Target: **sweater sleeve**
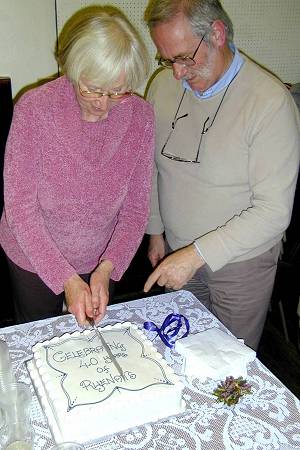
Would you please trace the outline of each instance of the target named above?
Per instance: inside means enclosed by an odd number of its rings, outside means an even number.
[[[146,230],[146,233],[151,235],[154,234],[162,234],[164,231],[164,227],[160,213],[159,203],[158,188],[158,170],[156,165],[154,161],[154,167],[153,171],[152,184],[151,196],[150,207],[150,213],[148,222]],[[155,96],[153,91],[155,83],[151,83],[147,96],[147,100],[152,104],[154,104],[154,98]]]
[[[150,214],[149,219],[146,230],[146,233],[151,235],[155,234],[156,235],[162,234],[164,231],[164,226],[161,218],[159,206],[158,189],[158,181],[157,179],[158,175],[158,171],[156,165],[154,165],[152,184],[151,198],[150,207]]]
[[[40,149],[43,144],[43,133],[39,118],[42,112],[37,110],[36,103],[31,96],[25,94],[15,106],[13,119],[6,148],[4,170],[4,183],[5,213],[8,224],[22,250],[39,276],[52,291],[57,294],[63,291],[63,282],[76,272],[63,256],[48,232],[44,222],[38,199],[39,189],[38,189],[41,165]]]
[[[149,214],[149,206],[152,172],[154,148],[154,116],[152,108],[147,105],[147,121],[144,128],[144,134],[141,138],[140,147],[140,151],[134,168],[131,175],[126,197],[119,212],[117,223],[114,230],[111,238],[105,251],[101,256],[101,260],[109,259],[113,264],[114,268],[112,275],[112,279],[119,280],[129,265],[141,241],[144,234]]]
[[[226,223],[196,240],[198,246],[205,260],[213,271],[220,269],[235,258],[245,255],[255,248],[272,241],[282,234],[289,224],[292,210],[294,194],[299,166],[300,140],[300,133],[299,116],[294,103],[287,92],[271,99],[265,107],[264,112],[256,122],[252,135],[252,140],[249,144],[249,182],[252,193],[251,206],[232,218]]]

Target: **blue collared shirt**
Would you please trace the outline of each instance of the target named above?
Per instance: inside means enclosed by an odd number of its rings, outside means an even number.
[[[205,99],[213,96],[218,93],[228,85],[241,68],[244,62],[244,58],[243,58],[234,44],[230,44],[230,48],[234,54],[234,57],[230,66],[228,69],[219,80],[204,92],[197,91],[193,91],[187,80],[182,80],[183,88],[194,92],[195,96],[200,99]]]

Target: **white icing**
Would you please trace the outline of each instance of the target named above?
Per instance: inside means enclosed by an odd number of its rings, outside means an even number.
[[[82,443],[135,426],[183,412],[182,391],[184,386],[152,344],[136,326],[127,322],[101,328],[101,332],[122,369],[125,376],[121,377],[95,332],[87,330],[82,333],[76,332],[33,346],[34,359],[28,364],[29,371],[48,419],[51,430],[57,442],[74,440]]]

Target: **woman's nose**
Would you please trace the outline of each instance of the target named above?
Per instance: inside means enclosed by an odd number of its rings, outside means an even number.
[[[101,96],[94,100],[94,105],[98,108],[107,109],[109,105],[110,100],[109,96],[105,95]]]
[[[173,74],[175,79],[179,80],[183,78],[186,74],[187,73],[187,69],[185,65],[184,64],[174,63],[173,66]]]

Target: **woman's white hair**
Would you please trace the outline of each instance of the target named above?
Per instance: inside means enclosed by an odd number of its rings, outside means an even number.
[[[144,43],[136,30],[123,13],[117,8],[107,5],[102,6],[93,6],[81,9],[67,21],[60,34],[58,44],[57,59],[62,70],[73,83],[78,83],[80,79],[102,88],[113,87],[114,83],[118,82],[121,76],[125,78],[126,88],[136,90],[145,80],[149,71],[149,56]]]

